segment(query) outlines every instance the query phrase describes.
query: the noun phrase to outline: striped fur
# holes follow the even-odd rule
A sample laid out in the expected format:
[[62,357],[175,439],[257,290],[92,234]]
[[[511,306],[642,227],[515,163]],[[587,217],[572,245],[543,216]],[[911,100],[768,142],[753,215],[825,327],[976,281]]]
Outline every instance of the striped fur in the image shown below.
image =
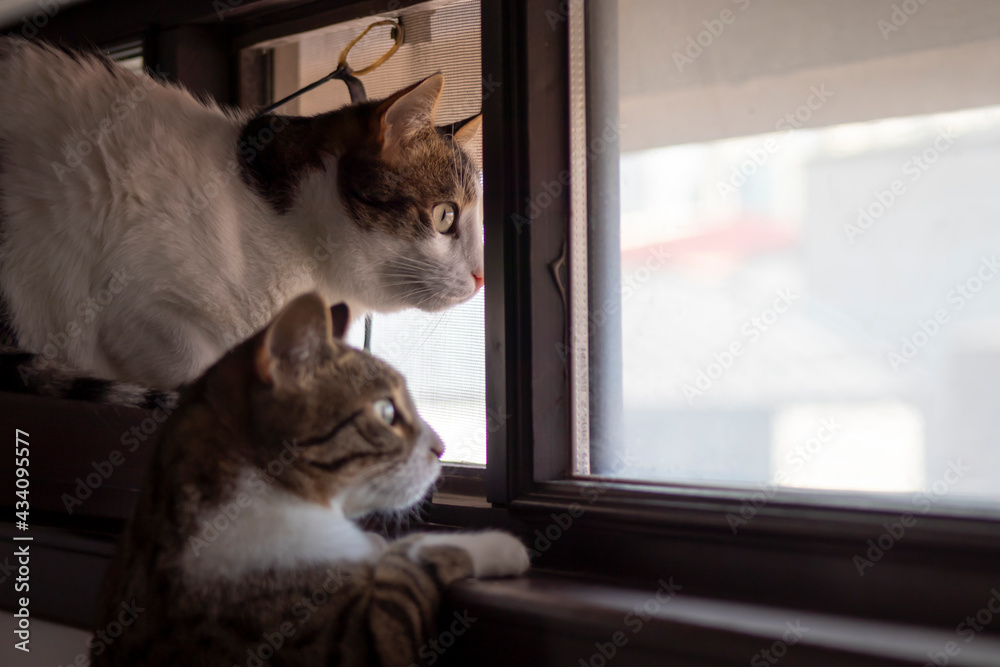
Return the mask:
[[25,393],[40,396],[84,401],[99,404],[141,408],[151,410],[158,408],[171,409],[177,405],[178,391],[163,391],[132,383],[85,376],[64,364],[47,358],[42,354],[37,354],[0,346],[0,392]]
[[[370,512],[406,510],[426,494],[440,471],[441,441],[418,415],[402,378],[389,365],[340,341],[347,317],[333,317],[320,296],[310,293],[291,302],[267,329],[230,352],[184,393],[178,408],[165,424],[147,483],[105,581],[98,625],[90,646],[94,667],[243,665],[408,667],[428,659],[427,641],[436,634],[442,591],[457,579],[474,576],[510,576],[526,572],[529,557],[520,542],[505,533],[417,534],[389,544],[379,536],[364,532],[354,521]],[[376,409],[391,400],[393,412]]]

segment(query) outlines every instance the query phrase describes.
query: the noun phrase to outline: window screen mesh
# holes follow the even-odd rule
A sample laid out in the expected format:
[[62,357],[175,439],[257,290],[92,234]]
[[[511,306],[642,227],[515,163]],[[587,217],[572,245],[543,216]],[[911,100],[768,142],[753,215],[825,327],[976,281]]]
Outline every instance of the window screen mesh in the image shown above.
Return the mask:
[[621,267],[621,304],[623,340],[624,432],[618,451],[622,477],[672,482],[734,484],[770,494],[777,487],[908,494],[918,503],[1000,503],[1000,457],[996,381],[1000,366],[1000,280],[986,281],[1000,246],[1000,87],[1000,3],[957,0],[945,3],[915,3],[912,17],[897,0],[821,1],[621,0],[615,36],[587,41],[589,50],[617,40],[620,128],[591,117],[592,127],[620,135]]
[[[372,16],[257,45],[272,50],[274,99],[280,99],[334,70],[340,50],[375,20],[400,17],[405,30],[405,41],[398,51],[375,71],[360,77],[370,98],[379,99],[438,71],[444,73],[445,85],[435,121],[440,125],[467,118],[481,110],[482,82],[480,59],[480,9],[478,1],[423,3],[391,14]],[[422,416],[439,433],[446,445],[445,461],[484,464],[486,459],[486,428],[483,291],[470,301],[439,314],[411,310],[391,315],[374,315],[372,351],[404,373]],[[291,102],[280,113],[315,115],[350,103],[345,84],[335,80]],[[389,26],[376,27],[352,49],[348,61],[358,70],[377,59],[392,43]],[[349,342],[360,347],[363,341],[363,325],[357,320],[349,334]],[[481,145],[472,150],[481,164]]]

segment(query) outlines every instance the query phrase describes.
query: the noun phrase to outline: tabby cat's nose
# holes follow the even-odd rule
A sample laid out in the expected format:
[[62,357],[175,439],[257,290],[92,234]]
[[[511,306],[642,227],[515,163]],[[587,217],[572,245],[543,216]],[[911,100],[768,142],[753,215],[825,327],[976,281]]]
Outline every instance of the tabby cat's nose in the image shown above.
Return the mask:
[[440,459],[444,452],[444,447],[443,442],[438,438],[436,437],[432,440],[430,448],[433,453]]
[[472,275],[474,279],[475,283],[475,287],[476,291],[483,287],[484,283],[484,276],[474,273]]

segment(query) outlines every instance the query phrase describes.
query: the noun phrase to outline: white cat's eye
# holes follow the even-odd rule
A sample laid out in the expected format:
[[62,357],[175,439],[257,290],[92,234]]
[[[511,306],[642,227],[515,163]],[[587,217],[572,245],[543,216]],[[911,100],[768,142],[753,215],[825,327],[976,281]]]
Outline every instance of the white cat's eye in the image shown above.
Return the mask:
[[452,228],[454,224],[456,215],[456,208],[454,204],[450,203],[440,203],[435,206],[432,211],[432,221],[436,231],[443,234],[449,232]]
[[395,407],[393,401],[387,398],[383,398],[373,402],[372,407],[376,416],[388,425],[392,425],[395,420]]

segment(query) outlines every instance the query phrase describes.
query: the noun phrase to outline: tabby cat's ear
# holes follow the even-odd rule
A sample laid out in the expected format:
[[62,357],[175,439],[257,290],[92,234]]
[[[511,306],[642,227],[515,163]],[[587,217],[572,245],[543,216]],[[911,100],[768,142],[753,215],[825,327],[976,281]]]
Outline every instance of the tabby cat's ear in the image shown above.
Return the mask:
[[332,314],[325,301],[318,293],[312,292],[298,297],[283,308],[266,329],[255,358],[257,375],[263,382],[271,384],[294,383],[313,372],[321,363],[332,356]]
[[346,303],[341,303],[331,307],[330,309],[332,320],[332,330],[334,338],[342,340],[346,333],[350,320],[350,314],[349,309]]
[[391,157],[412,137],[419,132],[433,128],[434,117],[445,79],[441,73],[436,73],[420,82],[397,92],[379,105],[377,112],[381,122],[380,140],[383,157]]
[[482,115],[481,113],[464,122],[452,135],[453,139],[459,146],[465,150],[471,150],[472,145],[475,141],[478,133],[482,125]]

